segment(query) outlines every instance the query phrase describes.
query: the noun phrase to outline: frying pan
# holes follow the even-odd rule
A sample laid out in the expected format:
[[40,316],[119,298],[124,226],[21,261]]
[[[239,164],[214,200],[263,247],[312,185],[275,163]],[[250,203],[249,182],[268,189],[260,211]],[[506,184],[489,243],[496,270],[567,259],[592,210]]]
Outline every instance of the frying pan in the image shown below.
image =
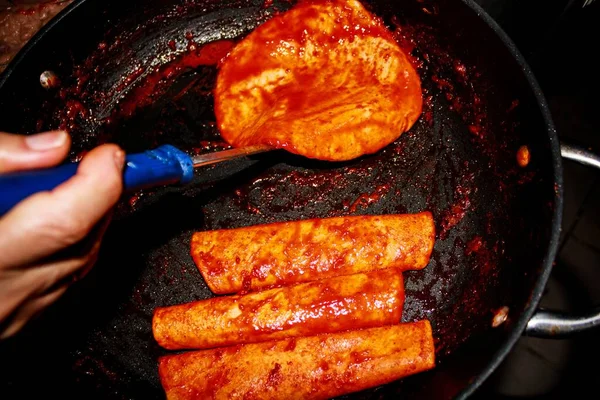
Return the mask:
[[[536,310],[556,254],[563,204],[561,155],[599,167],[599,159],[571,146],[560,147],[545,100],[525,61],[501,29],[472,1],[442,0],[369,1],[363,3],[393,30],[401,46],[412,55],[422,79],[425,103],[422,117],[411,130],[377,154],[344,163],[323,163],[279,151],[202,169],[190,185],[159,188],[124,197],[116,209],[96,267],[58,303],[15,338],[1,344],[0,353],[3,397],[57,396],[71,398],[159,399],[165,397],[157,377],[157,357],[165,352],[152,340],[151,317],[154,307],[212,297],[189,255],[190,236],[194,231],[318,217],[433,211],[438,233],[431,262],[425,270],[406,273],[406,300],[403,322],[429,318],[435,330],[437,366],[434,370],[344,398],[464,398],[474,393],[524,333],[553,338],[599,325],[600,317],[597,309],[577,317]],[[244,0],[198,1],[158,0],[80,0],[73,3],[37,34],[7,68],[0,81],[0,130],[25,133],[60,127],[69,128],[74,140],[71,160],[103,141],[117,142],[131,153],[168,143],[195,154],[226,147],[215,128],[211,91],[217,71],[212,63],[184,68],[183,55],[210,42],[239,39],[275,13],[293,7],[293,2]],[[38,80],[43,71],[52,71],[61,81],[57,88],[43,89]],[[518,166],[516,154],[525,145],[532,156],[526,167]]]

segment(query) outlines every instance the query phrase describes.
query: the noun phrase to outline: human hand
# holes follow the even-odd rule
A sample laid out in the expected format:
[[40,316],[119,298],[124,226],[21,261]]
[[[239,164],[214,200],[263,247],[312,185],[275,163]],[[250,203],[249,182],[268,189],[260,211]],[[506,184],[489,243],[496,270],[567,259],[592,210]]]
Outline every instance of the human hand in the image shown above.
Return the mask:
[[[31,319],[59,298],[72,282],[87,272],[95,262],[103,235],[108,223],[110,211],[118,200],[122,191],[122,173],[125,155],[117,145],[107,144],[93,149],[81,161],[76,175],[51,191],[38,193],[23,200],[0,219],[0,339],[8,338],[16,333]],[[4,173],[55,166],[65,158],[70,146],[70,136],[65,132],[57,131],[28,136],[0,133],[0,173]]]

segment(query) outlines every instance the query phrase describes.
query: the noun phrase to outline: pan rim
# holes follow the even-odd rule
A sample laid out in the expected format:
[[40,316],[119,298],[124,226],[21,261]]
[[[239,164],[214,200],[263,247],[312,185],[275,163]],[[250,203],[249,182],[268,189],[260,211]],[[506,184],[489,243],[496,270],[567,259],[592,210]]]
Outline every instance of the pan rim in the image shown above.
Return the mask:
[[548,281],[558,249],[563,213],[563,170],[559,139],[546,98],[526,59],[509,36],[489,14],[474,0],[460,0],[473,10],[482,21],[486,23],[501,41],[520,67],[528,84],[532,91],[537,102],[545,124],[547,128],[547,133],[550,143],[555,190],[555,202],[550,225],[551,229],[550,239],[546,249],[545,255],[540,266],[541,270],[530,296],[527,305],[500,348],[495,352],[491,360],[476,377],[469,382],[468,386],[459,393],[455,398],[463,400],[474,394],[498,367],[514,347],[526,328],[527,324],[537,309]]
[[18,52],[9,63],[0,75],[0,91],[1,91],[11,75],[34,46],[36,46],[39,41],[63,19],[75,9],[88,0],[75,0],[59,12],[49,21],[36,32],[32,37]]
[[[524,331],[527,324],[537,308],[547,284],[557,252],[563,215],[563,170],[559,139],[552,118],[548,104],[539,84],[525,58],[507,34],[489,14],[474,0],[460,0],[476,14],[496,35],[515,60],[523,72],[524,76],[536,99],[546,127],[549,140],[555,187],[555,202],[550,225],[551,229],[551,234],[541,266],[541,270],[533,289],[527,305],[500,348],[495,352],[491,360],[469,383],[455,398],[460,399],[465,399],[474,394],[497,368],[511,351]],[[43,37],[73,11],[88,0],[75,0],[61,11],[51,20],[47,23],[25,44],[0,75],[0,91],[4,89],[5,84],[27,55]]]

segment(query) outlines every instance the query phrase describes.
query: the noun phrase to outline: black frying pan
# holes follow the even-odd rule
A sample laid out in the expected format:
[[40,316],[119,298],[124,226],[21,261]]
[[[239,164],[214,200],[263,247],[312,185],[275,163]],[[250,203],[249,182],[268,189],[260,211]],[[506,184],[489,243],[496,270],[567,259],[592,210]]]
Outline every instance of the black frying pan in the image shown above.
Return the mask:
[[[401,45],[414,56],[423,82],[425,105],[422,117],[414,127],[380,153],[342,164],[316,162],[280,151],[203,169],[190,186],[158,189],[125,197],[118,207],[95,269],[57,304],[20,335],[0,346],[2,394],[21,398],[56,395],[65,398],[163,399],[164,395],[157,376],[157,357],[165,352],[152,340],[151,317],[154,307],[197,300],[211,296],[189,254],[190,235],[195,231],[315,217],[432,211],[439,231],[430,265],[425,270],[407,273],[404,321],[429,318],[434,327],[438,365],[435,370],[347,398],[448,398],[469,396],[491,374],[525,329],[539,335],[559,334],[597,324],[597,315],[586,322],[556,318],[556,314],[535,312],[555,256],[562,213],[562,171],[559,145],[546,104],[525,62],[499,28],[473,2],[410,0],[401,2],[365,1],[365,5],[394,29]],[[131,153],[168,143],[198,154],[223,147],[214,123],[211,91],[217,71],[212,65],[180,69],[143,100],[133,89],[146,85],[160,73],[160,65],[175,65],[191,45],[199,47],[215,40],[237,40],[278,11],[291,7],[293,2],[140,0],[122,1],[80,0],[71,5],[36,36],[5,71],[0,81],[0,130],[27,133],[58,127],[68,127],[74,138],[72,159],[101,142],[114,141]],[[38,76],[49,69],[61,79],[61,88],[42,89]],[[528,167],[518,167],[515,155],[521,146],[527,146],[532,156]],[[563,148],[563,153],[575,157],[571,148]]]

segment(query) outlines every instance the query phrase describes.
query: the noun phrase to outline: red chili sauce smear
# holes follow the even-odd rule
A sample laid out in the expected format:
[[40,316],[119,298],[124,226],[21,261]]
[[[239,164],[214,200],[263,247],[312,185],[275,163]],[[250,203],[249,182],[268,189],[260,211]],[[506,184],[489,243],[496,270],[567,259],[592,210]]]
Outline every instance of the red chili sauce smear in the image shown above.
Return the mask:
[[[218,65],[222,60],[234,46],[234,41],[223,40],[209,43],[201,47],[194,46],[194,50],[183,54],[180,58],[175,61],[159,67],[159,68],[145,77],[141,85],[135,87],[127,96],[125,100],[120,105],[120,116],[127,117],[132,116],[136,109],[140,108],[146,105],[152,104],[158,94],[169,87],[175,77],[187,70],[191,70],[203,65]],[[129,82],[138,78],[144,71],[140,68],[124,81],[123,84],[128,85]]]

